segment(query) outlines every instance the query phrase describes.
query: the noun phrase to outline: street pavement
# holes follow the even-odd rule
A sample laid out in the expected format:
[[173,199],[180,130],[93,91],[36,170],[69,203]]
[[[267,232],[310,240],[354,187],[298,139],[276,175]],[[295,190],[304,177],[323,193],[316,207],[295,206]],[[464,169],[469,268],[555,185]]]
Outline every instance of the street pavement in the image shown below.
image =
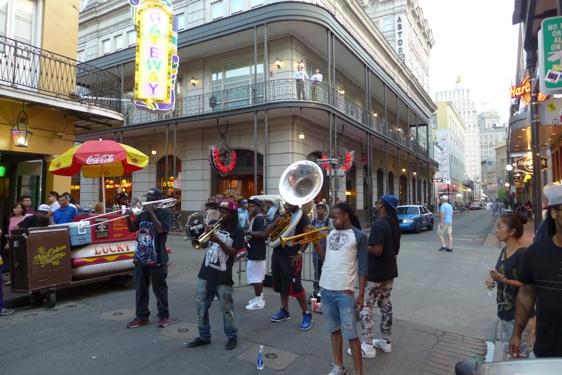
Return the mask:
[[[236,319],[239,330],[239,346],[233,351],[224,351],[226,340],[222,330],[222,318],[217,303],[211,307],[212,345],[189,350],[184,345],[197,335],[194,294],[197,273],[204,253],[193,249],[179,236],[170,236],[169,243],[174,250],[168,279],[169,283],[172,325],[160,330],[155,323],[155,300],[151,298],[152,324],[133,330],[124,327],[134,314],[134,291],[130,286],[119,288],[107,282],[70,289],[58,294],[58,304],[54,309],[26,307],[18,308],[14,315],[0,319],[0,374],[180,374],[257,374],[255,361],[259,344],[265,345],[265,374],[327,374],[331,368],[331,346],[320,314],[314,314],[314,327],[308,332],[299,332],[300,317],[299,308],[294,300],[289,306],[294,319],[280,323],[270,323],[269,318],[279,307],[278,296],[266,288],[265,293],[267,304],[265,310],[249,312],[244,309],[247,300],[252,297],[251,287],[238,285],[234,294]],[[495,221],[488,211],[476,211],[454,215],[454,253],[437,252],[439,244],[434,231],[403,235],[399,261],[399,274],[392,296],[394,311],[393,351],[389,354],[378,352],[377,358],[364,361],[366,374],[452,374],[454,362],[462,358],[484,356],[485,339],[492,338],[495,331],[495,298],[489,296],[483,285],[487,264],[494,264],[499,253],[499,248],[483,245]],[[352,370],[352,363],[346,354],[346,366]]]

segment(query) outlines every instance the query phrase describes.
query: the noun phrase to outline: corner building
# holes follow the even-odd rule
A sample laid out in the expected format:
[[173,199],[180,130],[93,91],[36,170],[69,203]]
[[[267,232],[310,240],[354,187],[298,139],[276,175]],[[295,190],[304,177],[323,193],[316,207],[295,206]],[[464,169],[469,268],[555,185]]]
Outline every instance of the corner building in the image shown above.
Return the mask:
[[[429,119],[436,106],[357,1],[291,1],[206,1],[174,2],[178,33],[178,54],[180,58],[175,111],[168,113],[153,113],[135,108],[129,99],[124,100],[123,109],[126,119],[125,126],[91,133],[86,138],[116,138],[151,155],[149,167],[130,176],[132,195],[139,196],[154,184],[181,200],[181,210],[185,213],[199,210],[210,195],[224,193],[246,197],[253,194],[277,194],[280,175],[290,163],[304,159],[315,160],[323,154],[334,155],[354,150],[355,158],[351,170],[344,175],[326,177],[320,198],[348,200],[367,221],[369,209],[380,194],[391,193],[399,196],[401,203],[432,202],[431,179],[438,164],[430,156]],[[129,6],[123,0],[88,4],[80,16],[79,54],[86,56],[92,65],[121,74],[124,97],[131,97],[134,81],[134,30]],[[217,176],[208,163],[209,146],[223,142],[238,152],[238,160],[234,171],[225,177]],[[318,68],[324,77],[317,87],[306,81],[304,98],[298,98],[294,74],[300,64],[310,77]],[[98,200],[95,182],[81,179],[81,198],[84,204]],[[108,198],[115,195],[111,184],[106,184]]]

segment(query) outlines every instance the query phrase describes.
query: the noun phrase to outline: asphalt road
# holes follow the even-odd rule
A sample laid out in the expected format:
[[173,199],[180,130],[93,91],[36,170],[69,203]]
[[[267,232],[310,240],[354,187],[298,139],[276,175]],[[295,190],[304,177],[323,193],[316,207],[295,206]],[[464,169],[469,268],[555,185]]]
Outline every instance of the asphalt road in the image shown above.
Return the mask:
[[[276,324],[270,323],[269,318],[278,308],[278,298],[270,289],[265,290],[267,304],[264,311],[247,312],[243,307],[252,294],[251,289],[242,285],[235,290],[235,308],[240,340],[238,348],[230,352],[224,350],[225,338],[222,332],[221,316],[217,305],[211,306],[212,345],[203,348],[187,349],[184,344],[196,336],[194,294],[195,276],[202,259],[202,253],[187,246],[180,236],[168,240],[174,249],[169,276],[172,325],[160,330],[153,324],[130,331],[124,326],[134,313],[134,290],[130,287],[118,288],[107,282],[74,289],[59,295],[57,306],[53,309],[27,307],[19,309],[14,315],[0,319],[0,374],[178,374],[253,374],[257,372],[255,362],[258,344],[266,345],[265,374],[324,374],[330,371],[331,353],[329,337],[324,328],[321,315],[314,314],[315,324],[309,332],[299,332],[298,327],[300,320],[296,303],[291,301],[292,320]],[[483,284],[487,264],[493,264],[500,250],[482,246],[494,221],[488,212],[480,211],[454,215],[454,253],[439,252],[435,231],[404,235],[399,260],[399,274],[393,293],[394,317],[393,350],[391,354],[379,353],[375,360],[365,361],[366,374],[422,374],[425,363],[434,350],[443,332],[485,340],[494,329],[495,319],[494,298],[488,296]],[[153,312],[155,302],[151,299]]]

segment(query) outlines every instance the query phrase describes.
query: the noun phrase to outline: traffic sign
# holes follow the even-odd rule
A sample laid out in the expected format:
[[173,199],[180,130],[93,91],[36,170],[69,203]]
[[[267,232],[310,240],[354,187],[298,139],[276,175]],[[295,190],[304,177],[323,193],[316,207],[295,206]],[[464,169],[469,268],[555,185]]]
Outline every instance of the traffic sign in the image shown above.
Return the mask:
[[539,58],[539,71],[540,75],[541,91],[548,94],[554,93],[562,91],[562,17],[551,17],[543,20],[538,34]]

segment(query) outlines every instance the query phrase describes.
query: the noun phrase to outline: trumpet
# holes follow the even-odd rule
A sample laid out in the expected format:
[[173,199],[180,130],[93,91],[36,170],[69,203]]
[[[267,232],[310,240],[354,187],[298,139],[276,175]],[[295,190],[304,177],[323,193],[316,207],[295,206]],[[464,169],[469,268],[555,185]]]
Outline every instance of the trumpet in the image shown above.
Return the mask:
[[168,198],[152,201],[143,202],[138,198],[134,198],[131,202],[131,208],[132,212],[136,215],[140,214],[143,210],[144,206],[153,205],[155,209],[166,208],[170,208],[176,205],[178,199],[172,198]]
[[197,238],[192,239],[192,246],[196,249],[201,249],[209,240],[211,235],[213,234],[220,229],[222,223],[222,219],[219,219],[216,223]]
[[[131,215],[125,215],[127,208],[126,206],[122,206],[120,210],[109,212],[87,217],[83,219],[79,222],[81,226],[86,227],[92,227],[108,223],[114,221],[123,219]],[[155,208],[168,208],[172,207],[176,204],[177,200],[174,198],[168,198],[155,201],[143,202],[138,198],[133,198],[131,205],[131,210],[136,216],[142,212],[144,206],[149,205],[155,205]],[[124,216],[121,216],[98,222],[93,224],[89,224],[90,220],[107,216],[109,216],[116,213],[120,213]]]
[[315,244],[319,242],[320,239],[326,237],[328,234],[328,227],[318,228],[301,234],[290,237],[281,237],[280,241],[282,246],[284,247],[288,244],[292,243],[293,245],[300,244],[305,244],[310,242]]

